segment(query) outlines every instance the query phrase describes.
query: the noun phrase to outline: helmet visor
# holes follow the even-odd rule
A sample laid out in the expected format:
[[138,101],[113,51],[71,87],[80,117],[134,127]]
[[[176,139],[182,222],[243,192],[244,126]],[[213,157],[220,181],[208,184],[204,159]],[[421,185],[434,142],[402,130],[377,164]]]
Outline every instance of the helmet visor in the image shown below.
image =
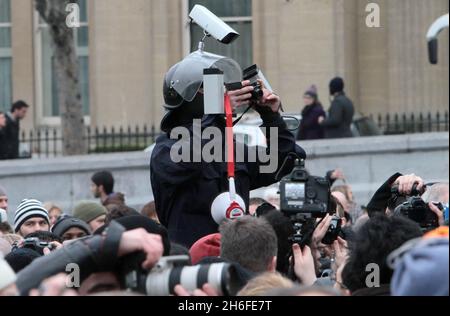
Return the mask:
[[224,72],[224,83],[229,83],[240,82],[242,79],[242,72],[241,68],[237,62],[230,58],[205,52],[197,51],[188,56],[182,61],[178,65],[173,71],[169,72],[166,78],[166,84],[171,87],[181,96],[184,101],[191,102],[195,97],[202,85],[203,81],[203,70],[210,68],[217,68]]

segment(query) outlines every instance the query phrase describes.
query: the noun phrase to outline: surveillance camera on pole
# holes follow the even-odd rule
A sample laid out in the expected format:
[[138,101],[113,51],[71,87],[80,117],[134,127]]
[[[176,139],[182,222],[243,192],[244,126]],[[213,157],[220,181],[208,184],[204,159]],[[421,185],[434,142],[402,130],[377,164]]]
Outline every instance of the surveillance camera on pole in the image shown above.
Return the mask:
[[203,52],[204,44],[204,39],[208,36],[212,36],[218,41],[224,44],[230,44],[241,35],[228,25],[213,13],[205,7],[201,5],[195,5],[191,11],[189,15],[192,20],[204,30],[205,36],[199,43],[199,49]]

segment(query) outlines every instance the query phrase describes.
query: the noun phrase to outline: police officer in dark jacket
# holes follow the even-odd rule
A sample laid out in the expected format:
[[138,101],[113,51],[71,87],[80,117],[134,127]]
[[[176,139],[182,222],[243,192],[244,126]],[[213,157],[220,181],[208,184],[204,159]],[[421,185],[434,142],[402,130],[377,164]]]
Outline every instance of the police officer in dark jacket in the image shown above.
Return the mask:
[[346,138],[353,137],[351,129],[354,113],[354,109],[353,102],[345,95],[344,88],[344,82],[342,78],[338,77],[332,79],[329,85],[330,95],[334,98],[331,105],[328,116],[327,118],[319,118],[319,123],[325,128],[325,138]]
[[[210,140],[204,140],[192,130],[198,129],[202,131],[209,127],[215,127],[222,131],[221,139],[214,139],[213,142],[219,142],[218,146],[224,147],[225,123],[223,115],[204,116],[203,94],[201,90],[204,68],[220,68],[224,73],[226,83],[241,81],[242,75],[239,65],[231,59],[223,58],[211,64],[210,59],[215,56],[193,55],[171,68],[167,74],[164,83],[165,106],[168,111],[161,123],[161,129],[166,133],[158,138],[151,159],[151,180],[158,216],[162,224],[168,228],[170,240],[189,247],[200,238],[218,231],[218,225],[211,216],[211,204],[219,194],[228,191],[227,164],[223,158],[220,162],[205,162],[203,158],[194,162],[174,162],[171,156],[171,151],[179,139],[171,139],[170,134],[175,128],[184,127],[190,134],[190,151],[191,157],[199,152],[192,148],[195,141],[199,141],[202,150]],[[256,103],[251,104],[262,118],[263,126],[276,128],[278,135],[266,134],[269,149],[275,151],[278,162],[274,171],[270,173],[261,172],[262,162],[236,162],[236,191],[243,199],[247,208],[249,204],[249,191],[273,184],[293,169],[295,157],[289,153],[305,158],[305,152],[295,144],[295,140],[279,113],[281,105],[279,97],[264,89],[264,96]],[[233,107],[249,105],[250,93],[254,88],[247,82],[243,82],[243,88],[228,93]],[[271,148],[275,136],[278,143],[278,148]],[[245,153],[252,149],[245,147]],[[193,119],[199,120],[194,125]]]
[[29,105],[22,101],[17,101],[12,105],[11,112],[6,113],[6,126],[3,130],[3,137],[4,141],[2,143],[2,156],[0,159],[15,159],[19,158],[19,143],[20,121],[25,118]]

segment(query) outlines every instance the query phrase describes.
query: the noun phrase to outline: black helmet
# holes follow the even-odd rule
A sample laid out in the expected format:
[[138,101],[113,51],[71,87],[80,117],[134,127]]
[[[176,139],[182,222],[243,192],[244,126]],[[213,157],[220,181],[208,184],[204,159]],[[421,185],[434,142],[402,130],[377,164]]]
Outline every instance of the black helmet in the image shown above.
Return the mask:
[[218,68],[224,72],[224,82],[229,83],[240,82],[242,79],[242,72],[241,68],[237,62],[230,58],[201,51],[196,51],[188,56],[180,62],[170,68],[165,76],[163,86],[163,93],[165,102],[164,106],[166,113],[161,123],[161,128],[164,132],[170,128],[168,123],[172,112],[185,104],[193,101],[203,84],[203,70],[210,68]]

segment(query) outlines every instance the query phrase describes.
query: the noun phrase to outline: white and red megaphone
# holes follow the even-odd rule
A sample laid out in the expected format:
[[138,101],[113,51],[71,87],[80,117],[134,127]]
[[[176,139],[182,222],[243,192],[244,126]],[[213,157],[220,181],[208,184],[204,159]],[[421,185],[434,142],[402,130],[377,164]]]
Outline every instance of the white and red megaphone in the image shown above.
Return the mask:
[[245,215],[245,203],[241,197],[236,194],[235,189],[234,178],[229,178],[229,185],[230,187],[229,192],[225,192],[216,197],[212,204],[211,209],[211,213],[214,220],[217,224],[219,224],[226,219],[235,219],[241,217]]
[[234,147],[232,110],[229,98],[226,94],[225,96],[224,103],[226,118],[226,130],[227,152],[227,164],[229,188],[229,192],[225,192],[216,197],[211,206],[211,213],[214,221],[218,224],[227,219],[235,219],[244,216],[246,207],[244,200],[240,196],[236,194],[235,181]]

